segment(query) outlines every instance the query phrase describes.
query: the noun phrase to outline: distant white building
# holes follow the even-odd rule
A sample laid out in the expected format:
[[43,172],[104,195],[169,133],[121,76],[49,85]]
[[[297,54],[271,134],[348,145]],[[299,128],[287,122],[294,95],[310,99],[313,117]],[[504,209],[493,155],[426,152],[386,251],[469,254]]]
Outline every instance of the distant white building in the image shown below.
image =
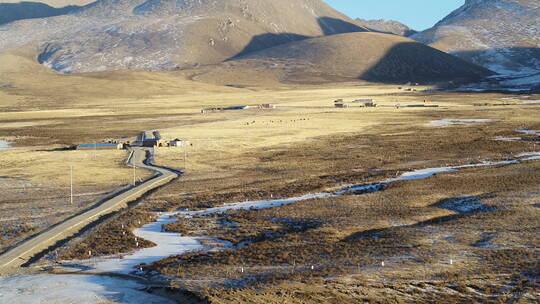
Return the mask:
[[169,143],[169,147],[181,147],[185,146],[185,141],[181,139],[174,139],[176,140],[171,140]]

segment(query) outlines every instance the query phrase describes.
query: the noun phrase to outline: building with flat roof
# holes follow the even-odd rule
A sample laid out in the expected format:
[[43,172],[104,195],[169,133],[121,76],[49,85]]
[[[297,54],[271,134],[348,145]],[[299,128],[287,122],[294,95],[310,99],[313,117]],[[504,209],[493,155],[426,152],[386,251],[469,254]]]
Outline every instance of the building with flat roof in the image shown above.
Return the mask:
[[76,146],[77,151],[78,150],[120,150],[125,148],[123,143],[96,143],[94,144],[83,144]]

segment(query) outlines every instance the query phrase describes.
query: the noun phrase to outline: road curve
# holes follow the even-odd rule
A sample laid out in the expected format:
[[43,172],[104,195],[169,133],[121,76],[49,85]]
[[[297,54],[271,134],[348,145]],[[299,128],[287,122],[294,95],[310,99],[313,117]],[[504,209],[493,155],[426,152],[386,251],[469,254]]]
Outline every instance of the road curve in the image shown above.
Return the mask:
[[127,163],[133,165],[139,168],[155,171],[157,175],[141,184],[117,195],[105,201],[82,213],[68,219],[27,240],[23,241],[0,256],[0,273],[11,271],[25,264],[33,257],[45,251],[58,242],[74,235],[90,224],[100,219],[101,217],[127,207],[127,204],[139,198],[149,191],[166,184],[178,177],[178,174],[169,169],[157,167],[150,164],[145,164],[147,149],[139,148],[133,148]]

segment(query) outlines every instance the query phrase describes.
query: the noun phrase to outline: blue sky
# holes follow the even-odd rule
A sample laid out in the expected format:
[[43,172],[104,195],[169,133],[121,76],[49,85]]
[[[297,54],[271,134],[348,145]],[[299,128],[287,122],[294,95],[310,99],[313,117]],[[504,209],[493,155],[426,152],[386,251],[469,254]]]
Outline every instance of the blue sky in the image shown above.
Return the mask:
[[437,22],[454,10],[464,4],[465,0],[366,0],[324,0],[329,4],[338,10],[353,18],[397,20],[416,30],[424,30],[431,27]]

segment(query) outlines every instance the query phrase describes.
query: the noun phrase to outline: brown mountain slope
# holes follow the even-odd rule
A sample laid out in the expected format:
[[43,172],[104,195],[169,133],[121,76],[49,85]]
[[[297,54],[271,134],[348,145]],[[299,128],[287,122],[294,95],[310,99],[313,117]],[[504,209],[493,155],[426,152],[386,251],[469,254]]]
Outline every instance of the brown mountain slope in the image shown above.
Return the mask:
[[540,72],[540,1],[536,0],[467,0],[463,6],[453,12],[438,23],[432,28],[412,36],[411,38],[427,44],[460,57],[473,63],[481,65],[502,74],[531,74]]
[[344,15],[336,11],[321,0],[223,0],[219,1],[207,0],[134,0],[130,1],[101,0],[62,16],[13,22],[0,27],[0,51],[31,43],[31,47],[37,49],[39,62],[53,69],[66,73],[91,72],[118,69],[171,70],[221,62],[226,59],[242,54],[310,37],[365,30]]
[[12,3],[19,4],[25,2],[30,2],[46,4],[47,5],[56,8],[60,8],[68,6],[83,6],[91,3],[97,1],[95,0],[43,0],[31,1],[9,0],[0,0],[0,3]]
[[402,36],[408,37],[416,33],[416,31],[401,23],[397,21],[380,19],[378,20],[368,20],[357,18],[355,20],[356,24],[369,29],[376,32],[387,33]]
[[257,52],[222,64],[217,67],[208,67],[201,69],[195,78],[202,81],[226,84],[230,83],[255,84],[272,79],[283,82],[320,82],[358,79],[375,82],[394,82],[398,83],[415,82],[432,82],[452,80],[474,80],[492,74],[490,71],[407,38],[394,35],[375,33],[349,33],[299,41]]

